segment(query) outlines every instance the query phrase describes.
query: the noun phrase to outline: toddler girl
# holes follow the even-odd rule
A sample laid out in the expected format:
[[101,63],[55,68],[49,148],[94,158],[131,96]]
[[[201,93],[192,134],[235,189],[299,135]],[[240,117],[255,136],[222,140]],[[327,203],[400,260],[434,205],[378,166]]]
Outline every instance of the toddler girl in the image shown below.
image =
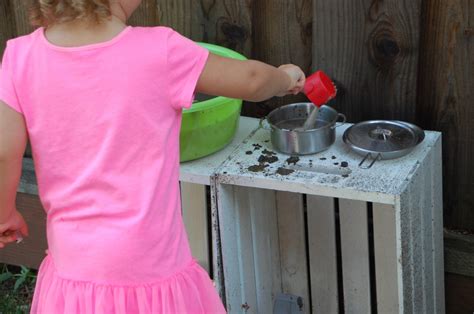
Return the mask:
[[39,26],[32,34],[9,41],[3,57],[0,81],[0,248],[15,241],[19,234],[26,236],[28,232],[25,222],[15,207],[15,195],[21,171],[21,162],[28,137],[31,143],[41,201],[47,214],[48,253],[40,267],[31,312],[39,313],[225,313],[224,308],[207,274],[192,258],[181,216],[179,185],[179,137],[182,109],[191,107],[194,92],[258,101],[301,91],[305,80],[303,72],[297,66],[287,65],[277,68],[255,61],[238,61],[214,55],[169,28],[161,27],[131,27],[124,24],[141,0],[35,0],[32,10],[33,21]]

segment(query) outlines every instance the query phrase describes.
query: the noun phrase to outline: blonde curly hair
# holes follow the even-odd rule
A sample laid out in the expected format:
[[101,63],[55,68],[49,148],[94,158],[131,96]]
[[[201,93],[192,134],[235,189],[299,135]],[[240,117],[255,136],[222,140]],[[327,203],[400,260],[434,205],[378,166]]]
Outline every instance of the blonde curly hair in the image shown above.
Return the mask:
[[31,0],[30,13],[30,20],[33,25],[46,27],[55,24],[73,21],[74,20],[83,19],[100,22],[111,16],[109,0]]

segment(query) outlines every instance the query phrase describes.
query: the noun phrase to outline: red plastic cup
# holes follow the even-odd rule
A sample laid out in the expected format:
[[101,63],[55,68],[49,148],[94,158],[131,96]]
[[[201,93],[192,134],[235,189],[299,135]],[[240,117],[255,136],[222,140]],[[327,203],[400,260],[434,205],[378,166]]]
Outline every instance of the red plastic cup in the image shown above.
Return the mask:
[[331,79],[322,71],[318,71],[306,79],[306,82],[304,87],[304,91],[307,96],[312,103],[318,107],[320,107],[325,104],[336,96],[337,91],[335,85]]

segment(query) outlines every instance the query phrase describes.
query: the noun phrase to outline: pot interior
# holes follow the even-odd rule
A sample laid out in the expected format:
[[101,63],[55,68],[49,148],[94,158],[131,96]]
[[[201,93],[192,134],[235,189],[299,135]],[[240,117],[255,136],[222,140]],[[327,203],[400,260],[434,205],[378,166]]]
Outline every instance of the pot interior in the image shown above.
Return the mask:
[[296,103],[294,104],[287,105],[276,109],[269,114],[267,118],[268,122],[275,128],[287,130],[294,130],[295,128],[302,127],[312,110],[319,110],[318,116],[313,129],[320,129],[329,126],[337,122],[338,116],[337,111],[327,106],[320,107],[319,109],[311,103]]

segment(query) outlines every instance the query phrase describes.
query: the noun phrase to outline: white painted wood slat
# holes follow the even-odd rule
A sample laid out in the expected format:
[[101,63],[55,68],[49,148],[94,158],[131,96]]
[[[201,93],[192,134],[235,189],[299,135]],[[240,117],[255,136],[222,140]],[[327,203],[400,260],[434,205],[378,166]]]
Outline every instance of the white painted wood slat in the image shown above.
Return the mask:
[[183,218],[187,233],[193,256],[197,259],[200,265],[209,273],[210,267],[208,220],[208,206],[206,196],[206,186],[202,185],[186,183],[181,183],[181,188],[182,208]]
[[378,313],[388,314],[400,312],[398,288],[399,284],[397,270],[397,265],[398,261],[397,256],[396,226],[395,221],[395,207],[392,205],[388,205],[373,203],[373,210],[374,240],[374,252],[375,258],[377,307]]
[[410,191],[406,196],[409,201],[407,205],[410,213],[410,235],[411,239],[410,244],[410,249],[412,253],[412,280],[413,288],[412,293],[413,297],[412,301],[412,310],[416,313],[426,313],[423,282],[423,257],[422,234],[422,225],[421,216],[423,212],[422,201],[423,193],[420,192],[423,190],[423,178],[422,169],[414,175],[414,176],[409,187]]
[[339,206],[341,237],[341,245],[343,273],[344,301],[345,313],[355,313],[359,314],[366,313],[371,313],[370,286],[369,254],[368,243],[367,202],[339,199]]
[[226,308],[229,313],[237,313],[241,311],[243,298],[242,295],[242,275],[240,271],[240,254],[238,250],[236,238],[237,230],[237,214],[234,201],[234,187],[227,185],[219,185],[216,190],[216,194],[218,209],[220,235],[222,246],[221,245],[223,274],[224,276],[223,281],[225,289]]
[[249,189],[241,187],[234,187],[234,201],[236,213],[236,223],[237,225],[236,232],[237,249],[239,253],[239,270],[241,278],[241,291],[242,299],[241,303],[244,309],[246,309],[246,313],[257,313],[257,291],[255,278],[256,272],[253,242],[252,227],[252,223],[250,211],[249,196]]
[[433,236],[432,198],[431,179],[433,170],[431,162],[433,154],[429,154],[420,168],[421,172],[421,176],[420,180],[425,193],[421,193],[420,204],[421,230],[421,241],[423,265],[421,271],[422,271],[423,297],[424,311],[427,313],[435,313],[434,288],[434,283]]
[[281,263],[282,288],[284,293],[295,295],[303,298],[303,311],[307,312],[310,310],[309,306],[310,302],[309,293],[307,260],[305,226],[305,220],[303,202],[303,196],[296,193],[276,192],[278,219],[279,243],[280,247]]
[[272,313],[274,300],[277,294],[281,292],[281,276],[275,192],[270,190],[260,190],[221,184],[217,190],[217,198],[219,210],[221,237],[223,243],[222,252],[227,309],[231,314],[243,311],[247,313]]
[[336,243],[336,235],[334,199],[329,197],[307,195],[307,210],[308,240],[310,263],[311,292],[312,306],[312,313],[339,313],[338,292],[337,258]]
[[255,276],[257,293],[258,313],[272,313],[275,298],[282,289],[281,283],[280,262],[277,222],[275,191],[259,189],[248,189],[250,198],[249,201],[252,224],[253,243],[255,266]]

